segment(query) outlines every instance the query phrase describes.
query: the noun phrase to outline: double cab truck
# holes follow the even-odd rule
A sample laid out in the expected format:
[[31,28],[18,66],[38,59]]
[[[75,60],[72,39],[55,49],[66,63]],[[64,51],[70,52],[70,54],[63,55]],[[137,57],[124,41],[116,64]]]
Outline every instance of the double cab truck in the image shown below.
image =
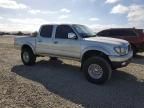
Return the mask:
[[129,62],[133,55],[133,52],[130,45],[127,41],[119,39],[112,38],[106,37],[97,37],[95,33],[90,29],[87,27],[83,25],[75,24],[50,24],[48,25],[43,25],[41,26],[39,31],[36,36],[26,36],[16,37],[14,43],[15,43],[15,47],[21,50],[21,58],[24,65],[34,65],[36,61],[36,58],[40,56],[48,56],[52,58],[63,58],[75,60],[81,62],[81,68],[85,75],[88,80],[89,81],[96,84],[101,84],[105,83],[108,79],[110,79],[112,72],[112,70],[123,67],[128,66]]

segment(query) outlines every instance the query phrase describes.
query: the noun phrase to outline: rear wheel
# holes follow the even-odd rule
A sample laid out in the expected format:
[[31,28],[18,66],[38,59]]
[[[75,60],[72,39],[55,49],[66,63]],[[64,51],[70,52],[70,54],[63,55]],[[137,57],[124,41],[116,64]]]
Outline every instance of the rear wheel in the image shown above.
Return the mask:
[[36,57],[33,53],[33,51],[29,48],[23,48],[21,54],[21,58],[24,65],[31,65],[35,64],[36,58]]
[[83,70],[85,74],[85,75],[88,80],[89,81],[96,84],[102,84],[106,82],[111,76],[112,71],[111,67],[107,61],[108,60],[106,60],[101,57],[90,57],[92,58],[88,58],[85,62],[84,60],[83,66]]

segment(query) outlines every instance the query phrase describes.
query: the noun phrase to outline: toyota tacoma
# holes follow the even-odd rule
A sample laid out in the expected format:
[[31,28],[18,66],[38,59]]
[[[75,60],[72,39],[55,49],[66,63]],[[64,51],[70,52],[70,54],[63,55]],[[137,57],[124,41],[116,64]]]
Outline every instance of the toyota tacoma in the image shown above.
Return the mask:
[[108,79],[110,79],[112,72],[112,70],[123,67],[128,66],[129,62],[133,55],[133,52],[130,45],[127,41],[119,39],[104,37],[97,37],[93,31],[87,27],[83,25],[75,24],[53,24],[49,25],[43,25],[41,26],[39,31],[36,36],[26,36],[16,37],[15,40],[15,47],[21,50],[21,58],[24,65],[31,65],[35,64],[36,60],[37,57],[42,56],[48,56],[52,58],[64,58],[69,59],[76,60],[81,62],[81,68],[85,75],[88,80],[89,81],[96,84],[101,84],[105,83]]

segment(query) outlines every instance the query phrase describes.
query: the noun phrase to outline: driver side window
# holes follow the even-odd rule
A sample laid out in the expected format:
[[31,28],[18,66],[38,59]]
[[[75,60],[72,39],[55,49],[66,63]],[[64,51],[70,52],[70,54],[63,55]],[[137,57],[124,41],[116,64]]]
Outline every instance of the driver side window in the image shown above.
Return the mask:
[[56,33],[55,38],[64,39],[68,39],[68,33],[74,33],[73,29],[69,26],[67,25],[59,25],[56,30]]

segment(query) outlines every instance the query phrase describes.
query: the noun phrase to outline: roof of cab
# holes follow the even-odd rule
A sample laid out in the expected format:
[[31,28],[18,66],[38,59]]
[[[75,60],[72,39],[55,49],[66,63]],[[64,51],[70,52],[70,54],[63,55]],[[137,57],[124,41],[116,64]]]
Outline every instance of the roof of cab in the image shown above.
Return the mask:
[[70,26],[75,25],[82,25],[80,24],[71,24],[67,23],[69,24],[66,23],[64,24],[44,24],[41,26],[53,25],[58,25],[56,26],[61,25],[72,25]]

